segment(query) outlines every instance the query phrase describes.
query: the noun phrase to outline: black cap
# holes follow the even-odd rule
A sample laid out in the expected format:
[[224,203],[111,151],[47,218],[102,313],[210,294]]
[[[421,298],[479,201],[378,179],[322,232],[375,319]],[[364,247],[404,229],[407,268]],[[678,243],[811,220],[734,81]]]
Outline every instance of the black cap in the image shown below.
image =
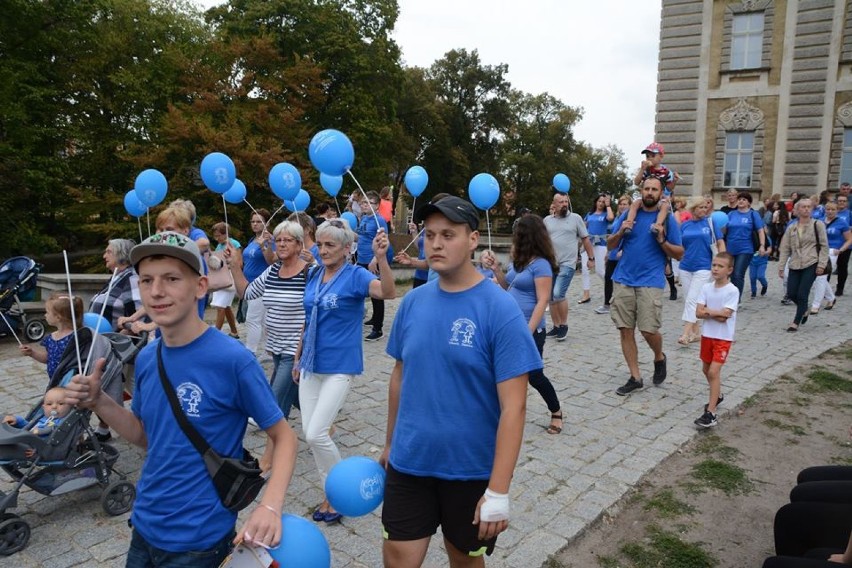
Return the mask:
[[479,223],[479,215],[474,205],[465,200],[455,196],[447,196],[434,203],[431,202],[417,210],[414,216],[415,222],[420,222],[425,220],[429,216],[434,213],[440,213],[452,222],[468,224],[472,230],[477,230]]

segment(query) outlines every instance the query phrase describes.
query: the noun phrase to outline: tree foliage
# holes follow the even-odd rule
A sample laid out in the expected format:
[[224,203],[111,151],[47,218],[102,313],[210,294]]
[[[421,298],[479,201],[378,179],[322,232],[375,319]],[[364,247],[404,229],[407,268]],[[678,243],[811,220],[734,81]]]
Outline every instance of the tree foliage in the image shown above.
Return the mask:
[[[407,168],[420,163],[431,177],[424,199],[443,191],[464,195],[471,176],[487,170],[501,182],[502,198],[492,213],[509,217],[519,203],[544,213],[552,195],[551,180],[557,171],[570,175],[575,208],[590,202],[595,192],[619,193],[627,184],[623,154],[615,147],[597,149],[574,139],[573,132],[583,113],[546,93],[532,95],[511,88],[506,64],[485,64],[475,50],[454,49],[427,68],[403,67],[392,33],[400,11],[396,0],[234,0],[201,14],[183,0],[6,0],[0,30],[0,168],[0,208],[7,213],[7,222],[0,226],[0,257],[100,246],[108,236],[137,236],[136,221],[125,214],[122,199],[140,170],[154,166],[168,177],[171,198],[192,198],[199,210],[199,225],[206,228],[223,217],[222,199],[203,188],[198,171],[202,157],[213,150],[232,156],[253,205],[277,208],[279,203],[267,187],[267,171],[278,161],[296,164],[314,201],[327,199],[307,158],[307,145],[314,132],[332,127],[348,133],[356,148],[354,171],[365,188],[400,187]],[[231,205],[231,217],[245,218],[245,210]],[[348,179],[344,190],[355,188]]]

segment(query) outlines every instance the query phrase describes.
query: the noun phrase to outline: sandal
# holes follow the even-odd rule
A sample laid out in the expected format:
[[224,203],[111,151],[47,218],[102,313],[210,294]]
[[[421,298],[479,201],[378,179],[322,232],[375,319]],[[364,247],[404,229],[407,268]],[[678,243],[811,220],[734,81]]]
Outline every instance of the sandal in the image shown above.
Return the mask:
[[[554,424],[551,424],[546,428],[546,432],[553,435],[560,434],[563,428],[560,426],[555,426]],[[561,410],[558,414],[554,413],[551,414],[551,420],[559,420],[560,422],[564,419]]]
[[585,298],[578,301],[577,303],[580,304],[585,304],[590,302],[591,300],[590,296],[589,298]]
[[685,346],[689,344],[690,342],[690,336],[686,335],[682,335],[681,337],[677,339],[677,343]]

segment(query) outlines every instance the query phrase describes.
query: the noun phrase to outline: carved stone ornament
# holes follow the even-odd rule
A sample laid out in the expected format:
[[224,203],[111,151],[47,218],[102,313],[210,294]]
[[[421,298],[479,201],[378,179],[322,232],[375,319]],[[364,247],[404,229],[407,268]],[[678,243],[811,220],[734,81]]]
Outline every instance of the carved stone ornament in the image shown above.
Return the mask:
[[749,105],[744,98],[740,98],[735,105],[723,111],[720,115],[719,120],[719,124],[724,131],[755,131],[764,121],[764,114],[759,108]]
[[729,6],[730,10],[734,13],[742,13],[763,11],[767,9],[771,3],[771,0],[744,0],[738,4],[733,4]]
[[839,107],[836,114],[837,120],[845,127],[852,127],[852,101]]

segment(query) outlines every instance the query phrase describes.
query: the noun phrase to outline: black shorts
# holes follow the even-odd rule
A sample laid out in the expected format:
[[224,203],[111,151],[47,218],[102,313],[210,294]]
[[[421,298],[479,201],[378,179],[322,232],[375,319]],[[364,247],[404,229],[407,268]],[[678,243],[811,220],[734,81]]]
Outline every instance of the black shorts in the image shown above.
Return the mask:
[[385,539],[396,541],[411,541],[431,537],[440,525],[446,540],[459,550],[471,556],[491,555],[496,543],[496,537],[483,541],[478,538],[478,525],[472,524],[477,505],[488,486],[488,480],[445,480],[432,477],[414,476],[399,472],[388,463],[382,513],[383,535]]

